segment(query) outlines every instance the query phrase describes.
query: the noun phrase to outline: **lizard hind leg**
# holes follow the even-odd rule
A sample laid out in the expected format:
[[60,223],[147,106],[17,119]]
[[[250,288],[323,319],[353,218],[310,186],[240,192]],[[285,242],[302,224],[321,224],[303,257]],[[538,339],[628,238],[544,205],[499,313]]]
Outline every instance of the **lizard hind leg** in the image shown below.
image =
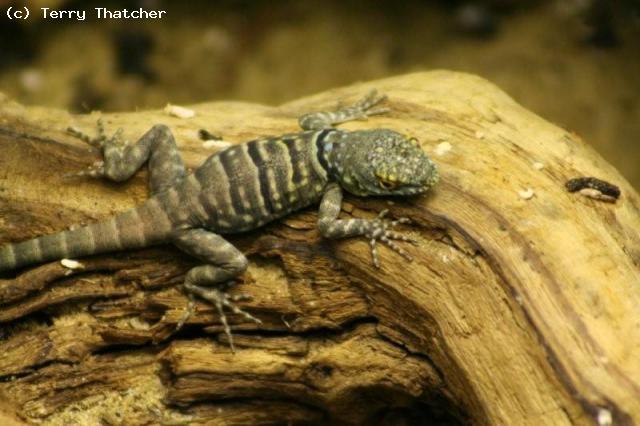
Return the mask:
[[72,127],[68,128],[68,133],[77,138],[101,150],[103,159],[93,164],[88,170],[73,175],[78,176],[103,177],[120,183],[130,178],[145,162],[149,161],[149,181],[151,193],[155,194],[164,190],[181,180],[186,174],[186,169],[178,151],[175,139],[167,126],[159,124],[154,126],[137,141],[133,144],[128,144],[122,137],[123,129],[119,128],[110,138],[106,136],[102,120],[98,120],[96,137],[91,137],[79,130]]
[[377,106],[386,99],[386,95],[380,95],[376,90],[372,90],[364,97],[350,106],[340,108],[335,111],[327,111],[315,112],[303,115],[299,119],[299,124],[302,129],[307,130],[320,130],[330,128],[337,124],[355,120],[362,120],[374,115],[386,114],[390,108]]
[[195,311],[194,295],[199,297],[213,304],[216,308],[228,339],[231,349],[235,352],[232,333],[224,309],[229,309],[234,313],[242,316],[260,325],[261,321],[239,307],[235,302],[248,299],[246,294],[231,296],[225,290],[231,280],[246,270],[247,264],[247,259],[241,252],[219,235],[202,229],[193,229],[180,232],[174,239],[174,244],[182,250],[207,262],[207,264],[192,268],[187,274],[185,279],[184,288],[189,298],[189,304],[183,316],[177,324],[178,330]]

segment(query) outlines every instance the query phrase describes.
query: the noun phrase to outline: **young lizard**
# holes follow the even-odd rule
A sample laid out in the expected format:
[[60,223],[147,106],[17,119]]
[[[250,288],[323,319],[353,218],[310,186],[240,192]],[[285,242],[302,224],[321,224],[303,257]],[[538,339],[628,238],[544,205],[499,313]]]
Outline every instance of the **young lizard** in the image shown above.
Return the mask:
[[348,131],[334,128],[334,124],[385,113],[388,108],[374,107],[386,98],[373,91],[354,105],[331,112],[316,112],[299,117],[302,132],[255,140],[233,146],[211,155],[194,173],[188,175],[170,130],[164,125],[155,125],[133,145],[120,144],[121,128],[110,138],[105,136],[102,122],[98,122],[98,137],[92,138],[70,127],[69,133],[102,150],[103,160],[78,175],[107,178],[118,182],[127,180],[148,160],[151,197],[142,205],[95,224],[0,247],[0,272],[47,261],[143,247],[169,242],[205,263],[188,271],[183,286],[189,298],[189,306],[176,328],[181,327],[194,310],[194,294],[216,306],[232,349],[233,341],[223,307],[258,323],[258,319],[238,307],[235,302],[247,296],[230,296],[223,285],[246,270],[247,257],[221,236],[251,230],[295,211],[320,201],[318,228],[321,236],[332,239],[364,235],[369,240],[374,264],[379,267],[376,242],[380,241],[410,260],[410,256],[391,240],[412,241],[389,228],[407,220],[383,221],[384,212],[376,219],[338,219],[344,190],[359,196],[422,194],[438,181],[437,168],[413,139],[388,129]]

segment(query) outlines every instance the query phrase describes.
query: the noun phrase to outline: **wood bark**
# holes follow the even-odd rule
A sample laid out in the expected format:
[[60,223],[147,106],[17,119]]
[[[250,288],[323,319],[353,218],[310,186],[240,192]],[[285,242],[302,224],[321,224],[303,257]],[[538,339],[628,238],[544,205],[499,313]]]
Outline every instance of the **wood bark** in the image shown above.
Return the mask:
[[[0,242],[19,241],[103,218],[142,202],[146,197],[146,171],[124,184],[63,177],[97,161],[97,153],[65,133],[67,125],[91,131],[101,116],[110,132],[122,127],[128,140],[135,140],[155,123],[166,123],[174,131],[188,167],[195,167],[214,151],[197,138],[201,127],[233,143],[297,130],[296,116],[313,110],[334,108],[337,101],[350,102],[374,87],[388,95],[389,114],[341,126],[348,129],[387,127],[415,137],[438,165],[442,180],[430,194],[408,199],[365,199],[347,196],[343,216],[372,217],[387,207],[393,217],[408,216],[414,222],[404,229],[419,245],[406,247],[415,260],[410,263],[386,248],[380,248],[381,269],[373,267],[366,240],[324,241],[317,235],[315,209],[308,209],[256,231],[229,238],[250,258],[250,266],[234,290],[254,296],[244,306],[265,323],[260,326],[230,315],[238,352],[231,354],[215,311],[204,302],[179,334],[171,334],[187,303],[179,285],[193,260],[169,246],[81,259],[85,269],[72,271],[56,262],[1,277],[0,389],[5,415],[28,422],[134,424],[156,423],[197,424],[510,424],[527,425],[640,424],[640,203],[638,195],[616,170],[576,136],[527,111],[490,83],[475,76],[443,71],[401,76],[338,89],[276,107],[234,102],[194,104],[195,118],[176,118],[159,111],[74,116],[62,111],[21,106],[5,98],[0,99]],[[564,181],[577,176],[596,176],[620,187],[623,195],[613,204],[566,192]]]

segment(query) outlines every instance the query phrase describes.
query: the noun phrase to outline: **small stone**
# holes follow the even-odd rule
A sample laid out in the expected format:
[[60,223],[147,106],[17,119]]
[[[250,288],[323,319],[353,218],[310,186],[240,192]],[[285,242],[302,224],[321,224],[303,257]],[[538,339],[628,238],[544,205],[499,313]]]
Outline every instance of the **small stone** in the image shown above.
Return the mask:
[[434,151],[436,155],[441,156],[445,155],[447,153],[452,149],[452,145],[448,142],[443,142],[439,144],[438,144],[435,149]]
[[234,144],[230,142],[222,140],[208,140],[204,142],[203,141],[202,146],[207,149],[224,149],[229,147]]
[[484,139],[485,137],[485,136],[484,132],[483,132],[479,130],[475,132],[475,137],[478,139]]
[[539,162],[534,162],[533,165],[534,169],[538,170],[542,170],[545,166],[543,163]]
[[614,197],[603,193],[596,189],[592,188],[584,188],[577,191],[582,195],[588,198],[591,198],[597,200],[611,203],[615,203],[617,199]]
[[535,194],[535,193],[532,188],[528,188],[525,190],[518,191],[518,196],[519,194],[520,198],[527,200],[531,199]]
[[84,265],[81,263],[75,260],[67,259],[63,259],[59,261],[63,266],[69,269],[75,270],[80,269],[84,269]]
[[601,408],[598,411],[597,417],[597,421],[599,426],[610,426],[613,424],[613,420],[611,411],[607,409]]
[[164,107],[164,112],[168,115],[180,118],[191,118],[195,116],[195,111],[178,105],[167,104],[165,108]]

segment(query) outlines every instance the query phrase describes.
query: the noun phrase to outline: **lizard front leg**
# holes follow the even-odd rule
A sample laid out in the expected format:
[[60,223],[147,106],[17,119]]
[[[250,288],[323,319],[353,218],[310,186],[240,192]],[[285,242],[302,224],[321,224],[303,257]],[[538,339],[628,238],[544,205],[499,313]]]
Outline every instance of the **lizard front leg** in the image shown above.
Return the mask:
[[392,241],[399,240],[415,243],[415,240],[393,231],[389,229],[398,224],[410,222],[406,217],[393,221],[382,220],[388,211],[386,209],[375,219],[350,219],[342,220],[338,219],[342,200],[342,189],[337,183],[330,183],[322,199],[319,210],[318,227],[320,233],[324,238],[335,239],[356,236],[365,236],[369,241],[374,265],[380,268],[376,245],[380,241],[410,261],[412,257],[403,249]]
[[81,176],[102,177],[118,182],[128,180],[148,159],[149,163],[149,182],[151,194],[161,192],[177,182],[186,175],[185,167],[177,148],[175,140],[170,130],[167,126],[159,124],[154,126],[134,144],[128,144],[122,140],[122,129],[118,129],[112,137],[106,137],[102,121],[98,119],[98,133],[97,137],[91,137],[74,128],[69,128],[68,133],[101,150],[104,159],[98,162],[86,171],[76,174]]
[[332,127],[337,124],[349,121],[365,119],[369,116],[383,114],[390,110],[384,107],[373,108],[386,99],[386,96],[378,94],[376,90],[372,90],[363,98],[351,106],[332,111],[316,112],[304,115],[299,118],[299,124],[303,130],[320,130]]
[[219,286],[223,286],[245,271],[248,263],[246,257],[236,248],[219,235],[202,229],[183,230],[174,237],[173,243],[183,251],[206,262],[208,264],[192,268],[186,275],[184,286],[190,300],[185,314],[177,325],[177,329],[181,328],[185,321],[194,313],[194,294],[212,303],[217,309],[231,348],[235,352],[232,334],[223,308],[226,307],[236,314],[241,314],[246,318],[260,324],[261,320],[240,309],[234,302],[248,298],[246,295],[230,296]]

